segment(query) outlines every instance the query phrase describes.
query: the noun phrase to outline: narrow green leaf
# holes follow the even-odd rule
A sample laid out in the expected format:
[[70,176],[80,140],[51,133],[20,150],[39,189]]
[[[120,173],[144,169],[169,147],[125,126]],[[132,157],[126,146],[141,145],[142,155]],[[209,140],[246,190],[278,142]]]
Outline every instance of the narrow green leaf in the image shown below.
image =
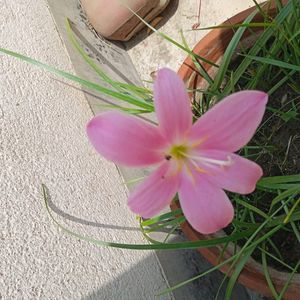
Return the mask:
[[71,24],[71,22],[67,17],[66,22],[66,26],[67,32],[69,39],[74,47],[82,57],[87,64],[95,71],[104,82],[108,83],[111,87],[117,91],[122,92],[132,92],[138,96],[143,97],[141,98],[147,97],[147,94],[152,91],[145,88],[132,85],[125,83],[117,82],[111,79],[89,56],[77,40],[74,33]]
[[128,6],[129,5],[124,4],[127,8],[128,9],[142,22],[150,29],[157,34],[161,36],[161,37],[177,47],[187,53],[195,57],[195,58],[200,60],[213,66],[218,67],[218,65],[213,62],[210,61],[203,57],[198,55],[189,49],[188,49],[170,37],[162,32],[156,29],[147,22],[142,18],[134,11]]
[[253,60],[267,64],[268,64],[280,67],[280,68],[284,68],[299,72],[300,72],[300,66],[287,63],[283,61],[277,60],[271,58],[255,56],[244,54],[240,54],[242,55]]
[[[266,254],[263,250],[261,253],[262,262],[262,266],[266,280],[271,291],[273,295],[273,298],[274,296],[276,300],[278,296],[278,294],[273,283],[269,272],[267,263]],[[265,251],[265,244],[264,242],[262,247]]]
[[250,23],[244,23],[223,25],[223,24],[217,26],[203,27],[197,29],[193,29],[193,31],[202,30],[222,29],[236,29],[242,27],[250,28],[265,27],[273,27],[277,24],[273,22],[252,22]]
[[177,209],[175,210],[161,215],[142,221],[141,224],[143,227],[147,226],[152,225],[161,221],[168,219],[173,218],[178,215],[182,215],[182,209]]
[[295,175],[277,176],[269,177],[265,177],[259,180],[258,185],[259,186],[263,186],[272,184],[285,183],[294,183],[299,182],[300,184],[300,174],[295,174]]
[[[269,40],[274,34],[274,29],[273,27],[269,27],[262,33],[255,43],[251,48],[248,54],[254,56],[255,56],[264,48],[266,44]],[[237,69],[235,70],[234,75],[233,82],[234,80],[234,85],[236,85],[240,79],[245,73],[250,64],[253,62],[252,59],[246,57],[239,65]],[[280,12],[276,17],[274,21],[277,25],[279,28],[286,19],[291,13],[293,10],[292,3],[289,1],[287,4]],[[225,87],[224,92],[226,94],[230,93],[230,89],[231,87],[230,85]]]
[[292,207],[291,209],[287,215],[283,222],[286,224],[287,223],[288,223],[295,210],[299,204],[300,202],[300,198],[298,198],[298,199]]
[[80,84],[92,90],[95,90],[101,93],[112,97],[113,98],[124,101],[133,105],[143,108],[147,110],[153,110],[153,105],[147,104],[125,94],[114,91],[110,89],[105,88],[97,84],[81,78],[43,63],[18,53],[2,48],[0,48],[0,52],[1,52],[24,61],[33,65],[37,66],[50,72],[72,81]]
[[186,218],[183,216],[176,218],[167,222],[165,222],[156,226],[152,226],[148,229],[145,230],[145,233],[149,233],[161,230],[161,229],[172,226],[179,224],[180,224],[186,221]]
[[[191,55],[190,53],[188,54],[192,60],[194,64],[197,68],[200,74],[209,84],[213,84],[213,80],[209,75],[208,73],[199,61],[195,57],[195,55]],[[180,31],[181,36],[183,43],[184,46],[192,52],[192,51],[189,47],[185,38],[182,31]]]
[[173,243],[157,244],[147,245],[149,244],[132,244],[109,242],[103,241],[95,239],[89,236],[85,236],[75,232],[67,228],[58,222],[54,217],[48,202],[48,196],[46,191],[46,187],[43,183],[42,188],[44,202],[47,212],[52,221],[64,232],[70,235],[80,239],[91,243],[97,246],[106,247],[137,250],[163,250],[186,249],[195,249],[203,247],[212,247],[221,244],[247,237],[252,234],[253,230],[246,230],[242,232],[237,233],[233,235],[207,240],[201,240],[194,242]]
[[266,219],[268,218],[268,215],[262,211],[258,208],[245,201],[242,200],[236,197],[235,200],[236,202],[245,207],[249,209],[259,215]]
[[219,269],[223,266],[226,265],[235,259],[236,255],[233,255],[233,256],[228,259],[227,259],[213,267],[202,273],[194,277],[190,278],[189,279],[179,283],[170,288],[166,289],[157,295],[157,296],[161,296],[169,293],[185,285],[190,283],[207,275]]
[[239,262],[236,265],[232,274],[231,275],[226,289],[225,298],[224,300],[231,300],[231,296],[232,294],[233,288],[239,276],[245,265],[251,256],[252,252],[253,254],[254,249],[252,249],[247,251],[239,258]]
[[273,199],[270,209],[271,211],[273,207],[282,200],[292,195],[291,199],[292,198],[295,197],[300,191],[300,185],[296,185],[296,186],[289,189],[283,192]]
[[283,298],[285,293],[288,287],[294,276],[298,270],[300,266],[300,260],[299,260],[295,267],[293,271],[290,275],[283,288],[280,293],[278,300],[284,299]]
[[[213,83],[210,89],[213,90],[219,90],[220,87],[224,80],[225,74],[227,73],[228,67],[231,61],[237,47],[237,46],[241,39],[247,27],[240,27],[236,32],[232,38],[226,49],[224,53],[223,59]],[[245,20],[242,24],[249,24],[253,18],[257,13],[257,10],[256,10],[250,14]]]

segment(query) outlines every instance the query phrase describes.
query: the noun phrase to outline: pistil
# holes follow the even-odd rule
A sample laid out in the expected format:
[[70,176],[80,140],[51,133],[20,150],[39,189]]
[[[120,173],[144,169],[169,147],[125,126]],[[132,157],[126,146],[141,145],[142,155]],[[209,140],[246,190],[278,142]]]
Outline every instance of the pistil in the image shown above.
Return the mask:
[[230,166],[233,164],[233,161],[230,156],[227,156],[227,160],[221,160],[215,159],[199,156],[190,155],[186,155],[186,157],[194,161],[196,161],[209,164],[215,165],[223,167]]

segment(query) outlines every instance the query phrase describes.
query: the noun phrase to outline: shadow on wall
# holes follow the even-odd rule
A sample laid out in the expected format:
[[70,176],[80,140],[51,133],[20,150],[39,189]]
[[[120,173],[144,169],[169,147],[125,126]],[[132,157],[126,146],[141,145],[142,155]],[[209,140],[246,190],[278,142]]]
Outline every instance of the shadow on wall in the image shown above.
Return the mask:
[[[113,224],[107,224],[96,222],[78,217],[68,213],[64,211],[60,208],[53,202],[50,194],[49,191],[45,185],[44,187],[47,194],[47,202],[49,207],[53,212],[61,217],[65,220],[68,220],[78,224],[84,225],[92,227],[107,229],[111,230],[126,231],[134,231],[142,233],[141,232],[138,221],[136,227],[120,226]],[[156,232],[164,233],[168,233],[169,231],[170,230],[166,229],[163,228]]]
[[[170,0],[169,4],[163,12],[156,17],[160,17],[162,18],[157,25],[154,25],[155,29],[160,29],[163,25],[167,23],[170,18],[174,15],[177,9],[179,4],[179,0]],[[143,40],[153,33],[148,27],[143,28],[138,34],[128,41],[124,43],[127,51],[128,50],[132,48],[138,44]]]
[[[169,296],[157,297],[156,295],[160,293],[166,288],[166,284],[161,280],[157,280],[157,277],[162,278],[164,273],[171,287],[181,282],[194,277],[210,269],[211,265],[195,250],[171,250],[163,251],[156,251],[156,255],[163,270],[163,272],[152,262],[156,260],[151,251],[148,257],[136,264],[126,272],[118,276],[112,281],[89,294],[80,300],[113,300],[117,299],[132,300],[173,299]],[[176,300],[197,300],[201,299],[210,300],[214,299],[224,277],[222,273],[215,271],[180,288],[172,292]],[[95,227],[107,229],[129,231],[140,231],[140,228],[119,226],[108,224],[103,224],[79,218],[65,212],[55,205],[46,189],[48,203],[51,210],[65,219],[80,224]],[[238,284],[234,288],[231,300],[251,300],[245,288]],[[178,243],[186,241],[185,237],[180,233],[174,236],[168,241],[171,243]],[[217,299],[220,300],[224,299],[227,281],[225,281]],[[118,268],[112,260],[110,270],[107,271],[114,273]],[[120,250],[120,254],[124,251],[135,251],[133,250]],[[101,277],[103,278],[102,274],[99,274],[99,282]],[[98,282],[97,277],[93,281]],[[160,237],[153,237],[158,239]]]
[[117,230],[130,231],[135,231],[140,232],[140,231],[139,227],[127,227],[110,224],[105,224],[97,222],[95,222],[85,219],[80,218],[70,214],[64,211],[57,206],[56,205],[52,200],[49,191],[46,186],[44,186],[46,194],[47,194],[47,202],[49,207],[53,212],[62,217],[66,220],[68,220],[78,224],[94,227]]
[[[118,277],[113,281],[84,297],[80,300],[112,300],[116,299],[131,300],[147,300],[160,299],[158,300],[173,299],[168,295],[158,297],[157,294],[161,293],[164,289],[164,283],[160,286],[151,281],[143,282],[141,272],[149,272],[149,269],[154,270],[154,268],[149,268],[149,264],[153,264],[153,258],[151,256],[135,265],[125,273]],[[183,281],[193,277],[211,268],[211,266],[196,250],[179,250],[177,251],[157,251],[156,253],[163,268],[170,286],[173,286]],[[201,278],[174,291],[173,293],[175,300],[198,300],[202,299],[209,300],[214,300],[220,285],[224,277],[222,273],[215,271]],[[251,299],[243,286],[237,284],[234,289],[231,300],[249,300]],[[227,280],[219,293],[218,300],[224,300]],[[176,237],[170,242],[177,242],[182,241],[183,237]],[[152,273],[145,277],[150,279],[154,277]],[[139,287],[138,290],[134,290],[133,287]]]

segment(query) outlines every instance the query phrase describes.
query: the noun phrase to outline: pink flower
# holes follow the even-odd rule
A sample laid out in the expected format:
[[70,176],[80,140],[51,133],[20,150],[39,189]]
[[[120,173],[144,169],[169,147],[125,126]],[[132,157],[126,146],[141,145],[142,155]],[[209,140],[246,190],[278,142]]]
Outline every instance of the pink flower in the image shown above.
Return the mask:
[[184,215],[193,228],[202,233],[206,234],[214,232],[226,226],[232,221],[234,214],[233,207],[224,190],[244,194],[253,192],[257,182],[262,175],[262,169],[255,163],[233,153],[243,147],[253,136],[263,116],[268,98],[267,94],[259,91],[244,91],[232,94],[217,104],[192,125],[192,114],[189,99],[182,81],[174,72],[168,69],[162,69],[158,73],[154,88],[154,103],[159,125],[155,126],[145,122],[138,118],[117,112],[107,112],[93,118],[87,126],[88,137],[97,151],[107,159],[119,164],[129,166],[142,166],[157,165],[157,169],[143,182],[139,185],[129,197],[128,204],[132,211],[146,218],[152,217],[168,206],[177,192]]

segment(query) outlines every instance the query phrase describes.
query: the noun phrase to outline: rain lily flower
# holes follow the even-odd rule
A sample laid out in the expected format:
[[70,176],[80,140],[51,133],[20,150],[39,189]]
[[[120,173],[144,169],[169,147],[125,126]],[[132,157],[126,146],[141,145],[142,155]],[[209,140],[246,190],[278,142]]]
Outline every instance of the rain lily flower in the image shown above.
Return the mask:
[[262,119],[268,98],[267,94],[259,91],[243,91],[232,94],[221,101],[208,111],[193,124],[191,106],[183,81],[172,71],[168,69],[161,69],[154,84],[154,103],[159,125],[155,126],[136,117],[116,112],[106,112],[95,117],[90,121],[87,127],[87,133],[90,140],[97,151],[107,159],[121,165],[138,167],[154,165],[158,167],[144,182],[140,183],[129,197],[128,204],[133,212],[145,218],[153,217],[169,204],[178,192],[181,207],[186,218],[194,229],[205,234],[213,233],[228,225],[232,221],[234,214],[233,207],[224,190],[244,194],[253,192],[257,182],[263,174],[261,168],[257,164],[234,153],[248,143],[254,134]]

